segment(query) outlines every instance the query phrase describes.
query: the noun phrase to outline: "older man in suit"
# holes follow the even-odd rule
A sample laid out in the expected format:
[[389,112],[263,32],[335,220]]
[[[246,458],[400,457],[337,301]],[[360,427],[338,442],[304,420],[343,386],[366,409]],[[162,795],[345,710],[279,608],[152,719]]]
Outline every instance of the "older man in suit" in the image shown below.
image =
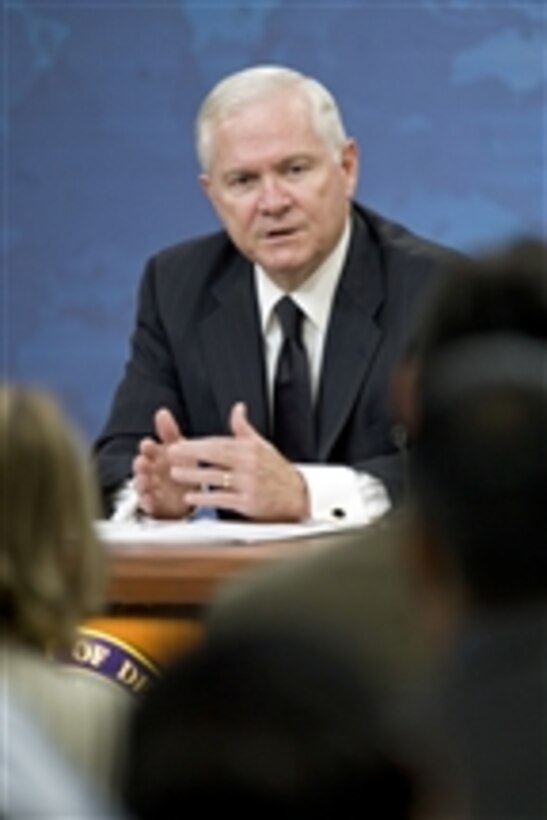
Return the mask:
[[[334,99],[320,83],[289,69],[263,66],[242,71],[221,81],[204,100],[197,119],[197,149],[202,168],[201,183],[223,223],[224,231],[167,249],[150,259],[142,281],[137,324],[133,337],[132,354],[96,449],[101,483],[109,504],[122,483],[131,475],[139,508],[150,516],[182,518],[203,505],[254,519],[267,521],[343,517],[369,521],[401,495],[402,470],[389,409],[390,374],[413,328],[415,313],[448,251],[418,237],[352,201],[358,177],[358,153],[355,141],[347,137]],[[282,314],[281,301],[292,318]]]

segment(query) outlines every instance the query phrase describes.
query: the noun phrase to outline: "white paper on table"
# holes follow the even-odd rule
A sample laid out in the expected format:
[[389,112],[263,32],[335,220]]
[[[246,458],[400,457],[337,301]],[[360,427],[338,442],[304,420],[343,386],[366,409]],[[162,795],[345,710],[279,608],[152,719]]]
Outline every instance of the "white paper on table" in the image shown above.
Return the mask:
[[154,542],[163,544],[230,543],[243,543],[301,538],[341,532],[361,526],[358,522],[309,522],[289,524],[282,523],[264,524],[259,523],[226,521],[205,518],[196,520],[180,521],[162,521],[151,519],[145,519],[138,521],[122,521],[102,520],[95,522],[100,539],[107,543],[123,543],[134,544]]

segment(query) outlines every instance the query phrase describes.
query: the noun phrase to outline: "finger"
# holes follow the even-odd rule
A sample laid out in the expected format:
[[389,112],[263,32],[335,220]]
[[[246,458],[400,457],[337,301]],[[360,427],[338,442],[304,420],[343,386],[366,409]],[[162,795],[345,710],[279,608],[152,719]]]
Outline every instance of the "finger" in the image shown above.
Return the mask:
[[140,493],[139,496],[139,508],[147,515],[152,516],[154,511],[154,500],[152,496],[148,493]]
[[234,471],[228,469],[212,468],[188,468],[175,466],[170,469],[170,477],[179,483],[191,486],[213,488],[219,488],[232,491],[235,489],[235,475]]
[[151,458],[155,455],[157,451],[158,445],[156,441],[148,437],[141,440],[138,447],[139,452],[142,456]]
[[234,436],[239,437],[248,437],[258,435],[255,429],[250,423],[248,419],[246,405],[242,402],[237,402],[232,408],[230,415],[230,429]]
[[168,446],[168,455],[170,462],[174,465],[180,466],[185,462],[208,464],[228,468],[233,467],[237,456],[237,444],[232,437],[219,437],[215,436],[198,439],[187,439],[183,438]]
[[150,489],[150,482],[147,476],[139,475],[134,478],[134,486],[135,490],[140,497],[149,493]]
[[151,464],[149,458],[142,455],[137,455],[133,461],[133,475],[136,476],[148,475],[151,469]]
[[190,506],[195,507],[213,507],[218,509],[229,510],[236,512],[243,513],[242,502],[241,496],[237,493],[232,492],[216,491],[212,492],[206,491],[192,491],[186,493],[184,497],[185,502]]
[[175,442],[181,438],[181,431],[172,413],[167,408],[162,408],[157,411],[154,417],[154,420],[156,432],[160,440],[165,444],[170,444]]

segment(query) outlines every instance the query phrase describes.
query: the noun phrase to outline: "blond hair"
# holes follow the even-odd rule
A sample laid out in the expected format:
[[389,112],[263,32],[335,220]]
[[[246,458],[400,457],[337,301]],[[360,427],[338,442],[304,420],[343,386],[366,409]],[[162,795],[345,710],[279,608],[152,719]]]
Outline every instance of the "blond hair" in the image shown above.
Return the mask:
[[258,100],[266,99],[273,94],[282,91],[296,90],[309,105],[310,115],[317,133],[336,156],[340,156],[347,139],[346,133],[336,101],[326,87],[316,80],[297,71],[282,66],[261,65],[242,70],[228,76],[215,85],[203,102],[198,112],[196,123],[196,149],[201,168],[205,173],[210,170],[214,152],[213,133],[215,125],[224,117]]
[[98,504],[96,485],[84,445],[52,396],[39,389],[0,385],[0,618],[5,636],[44,648],[50,643],[70,640],[74,629],[83,616],[97,609],[103,601],[105,571],[105,553],[95,534],[93,521],[97,514]]

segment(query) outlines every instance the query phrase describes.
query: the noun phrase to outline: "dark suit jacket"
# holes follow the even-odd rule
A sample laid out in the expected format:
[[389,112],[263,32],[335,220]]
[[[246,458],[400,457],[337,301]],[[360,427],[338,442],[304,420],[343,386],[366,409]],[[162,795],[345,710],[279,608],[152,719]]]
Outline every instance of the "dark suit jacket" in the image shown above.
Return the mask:
[[[185,434],[191,437],[225,433],[231,407],[237,400],[246,402],[251,423],[266,437],[270,431],[262,339],[251,263],[238,252],[224,231],[166,249],[149,260],[141,284],[137,324],[132,340],[132,353],[123,379],[116,392],[110,416],[96,446],[100,482],[106,496],[129,475],[139,439],[153,433],[153,414],[161,405],[171,409]],[[393,438],[389,399],[390,376],[415,323],[415,314],[448,251],[421,238],[356,204],[353,209],[353,229],[348,255],[335,296],[326,342],[317,402],[318,462],[349,465],[382,478],[394,498],[400,494],[402,479],[401,461]]]

